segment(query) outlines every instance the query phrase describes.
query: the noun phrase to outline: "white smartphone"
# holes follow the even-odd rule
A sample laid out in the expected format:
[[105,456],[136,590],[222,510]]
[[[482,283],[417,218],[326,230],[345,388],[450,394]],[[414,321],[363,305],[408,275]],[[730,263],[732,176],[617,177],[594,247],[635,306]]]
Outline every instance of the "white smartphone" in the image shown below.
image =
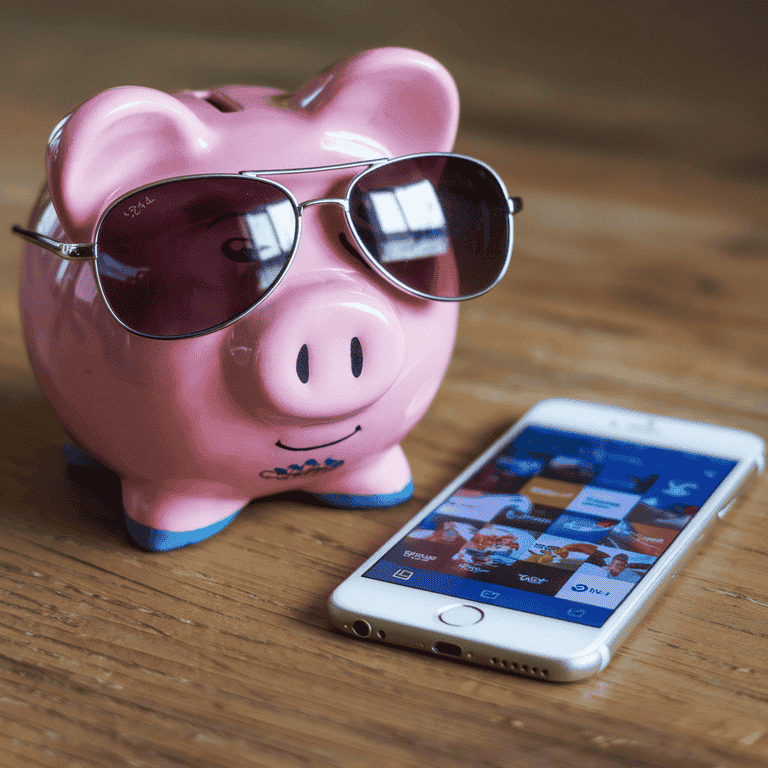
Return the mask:
[[328,601],[332,625],[349,634],[542,679],[571,682],[603,670],[616,650],[749,481],[764,469],[765,442],[748,432],[571,400],[546,400],[537,405],[335,590]]

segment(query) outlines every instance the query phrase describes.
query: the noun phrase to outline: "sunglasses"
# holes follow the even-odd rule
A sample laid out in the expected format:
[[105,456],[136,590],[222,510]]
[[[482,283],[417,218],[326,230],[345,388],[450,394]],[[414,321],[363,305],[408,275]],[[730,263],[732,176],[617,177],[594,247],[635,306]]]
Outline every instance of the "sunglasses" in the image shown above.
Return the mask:
[[[118,323],[136,335],[157,339],[178,339],[198,336],[222,329],[252,311],[274,291],[287,272],[299,246],[302,209],[319,204],[340,204],[356,249],[341,235],[341,242],[392,285],[408,294],[430,300],[453,301],[471,299],[492,289],[504,275],[511,256],[513,237],[512,216],[522,208],[521,198],[509,198],[503,182],[490,167],[474,159],[450,153],[426,153],[391,159],[382,159],[315,168],[188,176],[163,180],[132,191],[112,203],[99,219],[93,244],[71,244],[16,226],[12,230],[28,241],[68,260],[92,262],[96,283],[107,308]],[[368,166],[350,181],[344,198],[320,198],[298,203],[287,187],[264,177]]]

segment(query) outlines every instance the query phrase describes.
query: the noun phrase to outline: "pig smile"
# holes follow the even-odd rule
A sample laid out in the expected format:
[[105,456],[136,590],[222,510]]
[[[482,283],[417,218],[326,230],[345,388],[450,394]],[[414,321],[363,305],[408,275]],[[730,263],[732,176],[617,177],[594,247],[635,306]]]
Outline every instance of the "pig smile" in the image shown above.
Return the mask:
[[346,436],[334,441],[323,444],[305,447],[293,447],[283,444],[281,440],[279,440],[274,444],[280,448],[291,451],[306,451],[319,449],[335,445],[351,437],[362,429],[360,425],[358,425],[353,432]]

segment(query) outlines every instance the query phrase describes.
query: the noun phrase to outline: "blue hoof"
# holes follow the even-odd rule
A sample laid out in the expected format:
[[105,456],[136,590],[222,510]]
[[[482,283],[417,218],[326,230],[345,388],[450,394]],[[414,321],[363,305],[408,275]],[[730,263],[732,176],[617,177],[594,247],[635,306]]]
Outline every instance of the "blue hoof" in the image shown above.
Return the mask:
[[409,481],[401,491],[387,494],[358,495],[352,494],[310,494],[315,498],[323,502],[336,507],[347,508],[371,509],[391,507],[402,503],[410,499],[414,491],[413,480]]
[[127,529],[132,538],[140,547],[152,551],[168,551],[180,548],[203,541],[219,532],[235,519],[241,510],[239,510],[230,516],[206,527],[188,531],[171,531],[152,528],[136,522],[126,514],[124,514]]

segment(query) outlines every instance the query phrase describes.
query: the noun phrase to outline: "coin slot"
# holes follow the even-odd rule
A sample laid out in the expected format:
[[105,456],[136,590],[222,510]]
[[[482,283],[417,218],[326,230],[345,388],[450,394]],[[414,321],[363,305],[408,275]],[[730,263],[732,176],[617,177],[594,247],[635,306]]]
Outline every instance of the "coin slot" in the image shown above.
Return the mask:
[[227,113],[242,111],[242,106],[237,102],[225,95],[214,91],[215,92],[210,92],[204,97],[204,101],[210,104],[220,112]]

